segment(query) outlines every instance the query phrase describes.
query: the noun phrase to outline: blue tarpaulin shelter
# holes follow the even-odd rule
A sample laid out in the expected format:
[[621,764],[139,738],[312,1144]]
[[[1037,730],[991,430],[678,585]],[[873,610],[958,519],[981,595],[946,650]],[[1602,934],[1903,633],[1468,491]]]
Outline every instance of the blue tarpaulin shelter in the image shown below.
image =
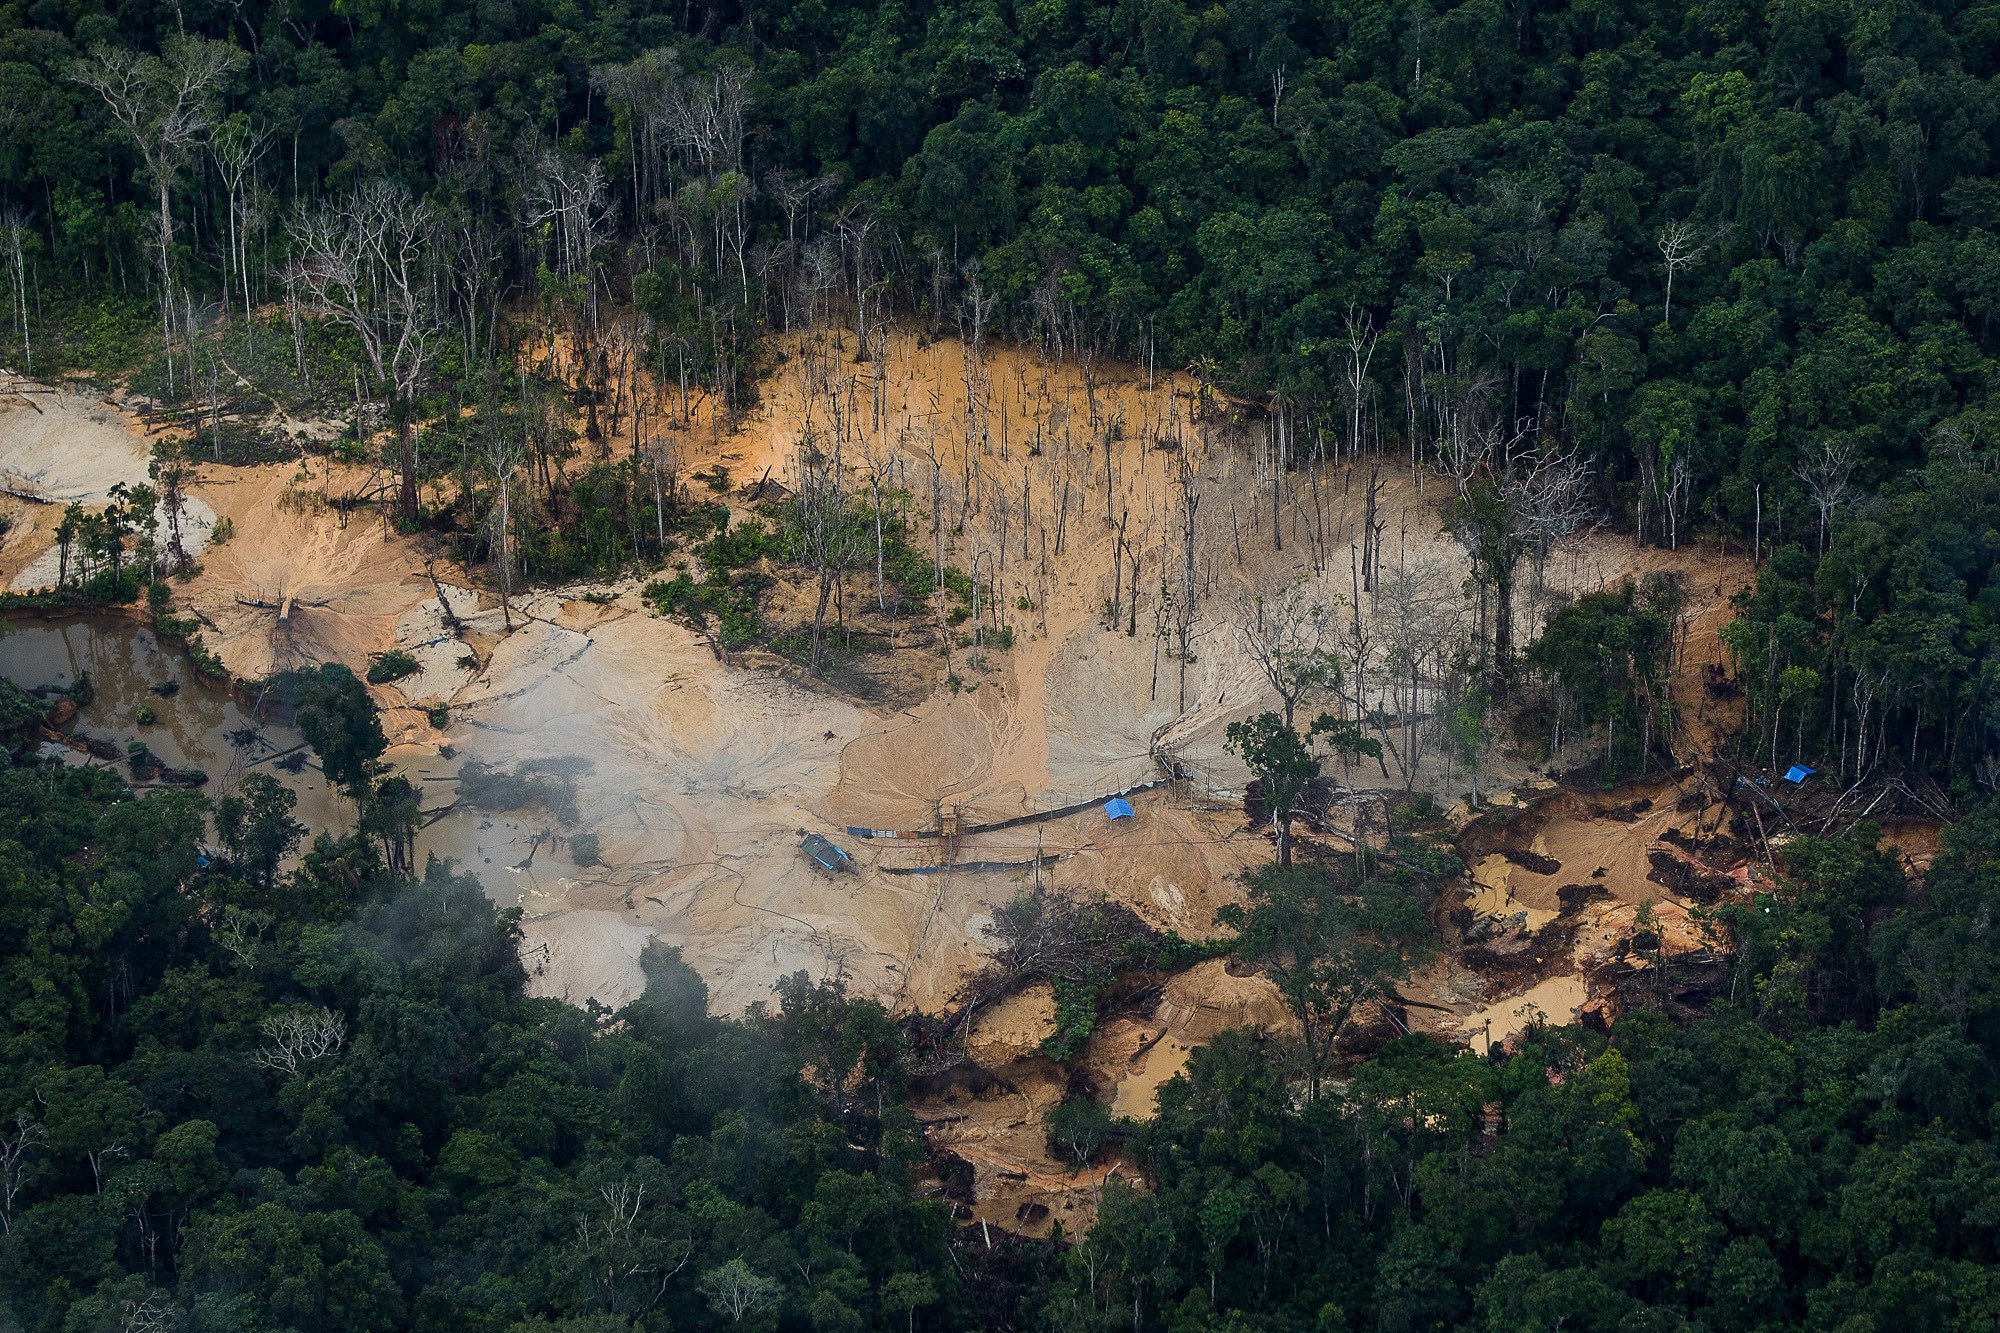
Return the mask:
[[851,860],[847,853],[822,835],[814,833],[806,835],[801,844],[802,849],[809,858],[825,870],[837,872],[850,868]]
[[1792,765],[1785,775],[1786,780],[1795,784],[1802,783],[1807,778],[1815,774],[1816,770],[1800,765]]
[[1104,809],[1108,818],[1113,820],[1135,817],[1135,812],[1129,801],[1121,797],[1114,797],[1106,802]]

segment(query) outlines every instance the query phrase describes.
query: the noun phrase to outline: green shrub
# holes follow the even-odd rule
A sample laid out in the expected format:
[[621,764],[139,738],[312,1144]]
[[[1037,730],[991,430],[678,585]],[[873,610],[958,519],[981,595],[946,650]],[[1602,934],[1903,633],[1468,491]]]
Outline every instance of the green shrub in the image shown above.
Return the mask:
[[367,681],[371,684],[387,684],[417,673],[421,668],[417,659],[409,652],[399,649],[392,649],[377,656],[371,663],[367,672]]
[[581,867],[601,865],[599,838],[594,832],[581,832],[570,837],[569,842],[571,858],[576,865]]
[[771,535],[761,522],[751,519],[720,531],[699,548],[699,553],[711,575],[741,569],[773,553],[776,547]]
[[1108,977],[1096,982],[1077,982],[1060,978],[1053,983],[1056,1006],[1055,1031],[1040,1044],[1042,1053],[1059,1062],[1071,1059],[1080,1051],[1094,1030],[1099,990],[1110,981]]

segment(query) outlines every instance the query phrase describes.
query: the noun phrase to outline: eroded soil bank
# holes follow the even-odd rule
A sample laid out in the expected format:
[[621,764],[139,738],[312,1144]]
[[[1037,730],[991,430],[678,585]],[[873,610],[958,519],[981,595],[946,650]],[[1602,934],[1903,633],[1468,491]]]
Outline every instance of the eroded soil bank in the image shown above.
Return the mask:
[[[1295,582],[1377,636],[1397,633],[1414,590],[1467,617],[1461,550],[1440,532],[1441,487],[1387,458],[1286,471],[1274,520],[1262,423],[1200,405],[1198,385],[1112,365],[1082,374],[1027,354],[897,338],[874,362],[790,357],[743,422],[700,420],[678,441],[684,472],[726,466],[732,513],[750,514],[752,482],[782,476],[801,430],[829,428],[817,400],[831,374],[848,395],[847,458],[912,495],[915,539],[930,543],[934,497],[945,560],[993,580],[979,645],[867,617],[874,587],[858,570],[844,604],[882,640],[835,690],[772,653],[718,654],[708,637],[649,609],[639,580],[538,591],[509,606],[353,498],[369,478],[324,461],[202,469],[193,498],[235,530],[174,593],[227,667],[244,678],[403,648],[421,669],[375,691],[394,744],[388,758],[424,792],[420,852],[452,858],[525,918],[523,953],[540,993],[615,1006],[637,995],[648,941],[678,945],[727,1012],[764,998],[784,973],[832,974],[900,1009],[939,1011],[986,958],[993,912],[1037,877],[1122,903],[1149,925],[1199,939],[1272,846],[1243,815],[1244,769],[1223,743],[1227,724],[1273,703],[1237,625],[1254,597]],[[1409,1004],[1382,1021],[1480,1044],[1504,1040],[1536,1017],[1606,1019],[1610,979],[1646,969],[1692,977],[1710,945],[1690,916],[1689,875],[1659,875],[1656,855],[1695,858],[1742,890],[1752,876],[1707,839],[1714,806],[1678,786],[1599,799],[1560,794],[1516,755],[1485,754],[1477,787],[1537,809],[1513,823],[1485,818],[1466,837],[1473,867],[1443,923],[1450,949],[1403,989]],[[935,1088],[917,1105],[940,1147],[969,1165],[965,1215],[1030,1232],[1085,1222],[1106,1170],[1081,1174],[1047,1154],[1041,1116],[1078,1076],[1119,1115],[1141,1116],[1192,1049],[1230,1025],[1284,1026],[1270,982],[1210,962],[1179,975],[1107,1019],[1068,1070],[1040,1056],[1048,996],[1026,993],[979,1017],[969,1040],[984,1082]],[[1666,569],[1682,572],[1691,602],[1687,674],[1720,654],[1714,636],[1748,570],[1714,552],[1643,549],[1599,532],[1572,542],[1523,581],[1516,632],[1525,640],[1561,597]],[[50,438],[46,400],[0,412],[0,459],[26,487],[93,495],[144,466],[144,436],[110,408],[73,400]],[[105,700],[92,725],[123,745],[119,722],[165,673],[129,625],[120,644],[44,639],[20,647],[35,685],[101,659]],[[160,713],[161,747],[227,789],[250,761],[227,741],[240,719],[188,687]],[[1434,744],[1385,778],[1371,763],[1335,773],[1350,788],[1429,791],[1463,823],[1472,779]],[[1185,461],[1200,488],[1191,656],[1175,657],[1166,588],[1185,568],[1174,480]],[[1182,780],[1131,796],[1136,818],[1111,822],[1094,803],[1067,816],[950,839],[857,839],[849,827],[912,831],[989,824],[1098,799],[1175,772]],[[0,571],[18,583],[46,556],[43,505],[12,496]],[[1373,491],[1387,577],[1364,589],[1349,559]],[[68,482],[28,464],[74,434],[89,474]],[[829,837],[852,857],[852,870],[830,875],[799,853],[805,833]],[[316,823],[345,820],[309,766],[293,776]],[[780,615],[811,599],[781,576],[770,602]]]

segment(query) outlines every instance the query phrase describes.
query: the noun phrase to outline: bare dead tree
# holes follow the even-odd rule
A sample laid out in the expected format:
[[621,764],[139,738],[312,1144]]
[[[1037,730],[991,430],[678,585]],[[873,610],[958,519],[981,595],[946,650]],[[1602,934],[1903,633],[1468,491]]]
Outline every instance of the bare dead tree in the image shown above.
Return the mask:
[[1372,314],[1350,304],[1345,315],[1345,343],[1341,387],[1346,416],[1348,449],[1350,461],[1358,457],[1362,447],[1363,429],[1368,399],[1370,365],[1382,335],[1375,326]]
[[867,315],[868,297],[872,288],[870,240],[879,223],[874,214],[863,203],[853,202],[846,207],[838,222],[843,248],[849,261],[854,287],[854,313],[857,343],[854,359],[858,362],[867,361],[870,355]]
[[1591,493],[1591,468],[1574,447],[1551,445],[1518,454],[1503,483],[1502,492],[1522,531],[1528,553],[1539,575],[1551,553],[1564,541],[1593,524],[1597,512]]
[[[258,191],[257,171],[274,137],[269,126],[238,115],[224,122],[213,135],[210,150],[226,193],[227,234],[225,240],[229,266],[234,268],[238,281],[244,316],[247,322],[253,306],[247,248]],[[229,297],[229,283],[224,281],[224,305],[226,314]]]
[[1553,546],[1579,529],[1591,515],[1588,465],[1574,448],[1538,442],[1532,422],[1519,422],[1509,431],[1489,423],[1438,439],[1439,463],[1458,491],[1447,517],[1448,528],[1467,549],[1481,594],[1491,593],[1493,666],[1503,669],[1513,654],[1513,586],[1520,559],[1533,554],[1538,571]]
[[181,1325],[182,1312],[166,1291],[151,1288],[141,1299],[125,1301],[121,1307],[119,1321],[120,1333],[170,1333]]
[[662,552],[666,546],[664,526],[666,511],[677,502],[678,482],[680,466],[680,450],[678,438],[671,434],[657,434],[649,437],[641,451],[652,479],[656,513],[657,539]]
[[1691,266],[1705,254],[1707,246],[1696,244],[1696,229],[1687,221],[1673,221],[1664,226],[1658,234],[1657,243],[1663,259],[1666,276],[1662,323],[1669,322],[1674,281],[1678,271]]
[[595,335],[599,308],[597,296],[598,252],[610,237],[612,216],[609,189],[600,162],[551,148],[541,155],[522,195],[523,220],[530,231],[546,227],[553,261],[552,268],[559,279],[575,285],[586,335]]
[[865,540],[850,517],[839,455],[822,448],[814,437],[806,434],[795,446],[792,464],[794,491],[792,500],[793,522],[787,530],[788,555],[813,569],[818,586],[812,627],[810,667],[816,674],[822,669],[825,615],[839,580],[866,556]]
[[1269,594],[1245,592],[1233,608],[1231,620],[1270,687],[1280,700],[1285,728],[1294,728],[1296,710],[1305,700],[1340,689],[1343,669],[1340,657],[1341,622],[1336,609],[1320,598],[1309,582],[1300,579]]
[[248,968],[253,965],[265,933],[273,926],[275,919],[271,914],[230,905],[222,910],[211,929],[212,936],[235,960],[239,967]]
[[1414,789],[1425,756],[1444,676],[1466,645],[1466,608],[1457,577],[1444,563],[1433,561],[1383,571],[1383,593],[1370,627],[1382,649],[1371,670],[1357,673],[1356,709],[1379,734],[1407,789]]
[[1283,548],[1282,495],[1287,466],[1287,434],[1289,401],[1281,395],[1273,395],[1272,415],[1268,431],[1269,459],[1271,470],[1271,508],[1273,551],[1281,553]]
[[599,1185],[595,1198],[577,1210],[571,1255],[607,1308],[630,1319],[656,1306],[673,1278],[685,1267],[696,1245],[688,1217],[652,1198],[645,1182],[622,1177]]
[[1985,437],[1987,423],[1976,412],[1966,412],[1940,422],[1931,434],[1930,443],[1937,455],[1951,462],[1953,466],[1963,471],[1991,471],[2000,466],[2000,453],[1988,447],[1990,443]]
[[514,475],[525,451],[525,444],[505,428],[494,428],[485,438],[484,458],[496,492],[487,519],[490,529],[490,546],[498,568],[503,614],[503,628],[511,634],[511,584],[513,563],[512,534]]
[[25,239],[29,233],[29,220],[21,210],[10,204],[0,214],[0,240],[4,240],[10,279],[13,311],[23,350],[24,369],[31,374],[33,369],[31,325],[27,299],[28,295],[24,253]]
[[529,233],[545,235],[553,258],[552,270],[568,294],[564,303],[575,314],[571,361],[576,386],[586,406],[588,439],[601,443],[602,435],[597,409],[603,386],[598,252],[611,236],[612,217],[608,183],[598,161],[554,149],[543,152],[522,194],[522,219]]
[[705,74],[685,76],[673,81],[664,108],[666,133],[672,147],[685,154],[705,178],[711,179],[725,172],[740,171],[749,105],[749,70],[730,64]]
[[122,133],[139,153],[143,170],[154,186],[157,213],[154,243],[161,281],[162,328],[168,347],[169,389],[173,389],[172,326],[176,306],[172,265],[175,231],[170,195],[180,174],[195,157],[218,118],[222,85],[246,60],[242,52],[223,43],[182,36],[168,37],[159,56],[101,45],[71,67],[71,78],[101,95]]
[[1692,494],[1693,465],[1685,451],[1676,451],[1668,465],[1666,483],[1664,487],[1670,549],[1678,549],[1678,522]]
[[366,183],[347,200],[298,217],[291,227],[297,286],[318,313],[355,333],[376,387],[389,397],[399,436],[400,517],[412,526],[418,518],[417,461],[412,410],[433,358],[437,322],[427,270],[432,260],[430,211],[397,185],[379,180]]
[[1851,476],[1857,461],[1857,454],[1853,437],[1845,435],[1823,436],[1798,462],[1795,471],[1813,499],[1819,514],[1819,553],[1824,554],[1832,513],[1845,500]]
[[260,1029],[269,1044],[251,1056],[251,1063],[257,1067],[278,1070],[288,1075],[296,1075],[301,1067],[340,1049],[346,1037],[346,1020],[339,1012],[325,1007],[293,1006],[269,1012],[260,1023]]
[[829,314],[831,294],[842,282],[840,246],[834,238],[822,235],[807,243],[801,262],[797,280],[805,307],[803,323],[808,328],[818,327]]
[[41,1122],[32,1118],[24,1111],[18,1111],[12,1130],[0,1130],[0,1235],[10,1232],[17,1199],[26,1184],[31,1154],[47,1140],[47,1133]]
[[990,291],[983,282],[983,269],[976,257],[967,261],[962,268],[964,287],[960,302],[961,328],[970,325],[970,337],[963,340],[969,440],[980,440],[985,434],[982,413],[988,387],[984,356],[986,330],[999,299],[998,293]]
[[1173,623],[1177,653],[1178,675],[1178,711],[1186,712],[1187,669],[1191,658],[1194,631],[1198,618],[1197,549],[1198,539],[1198,514],[1202,498],[1194,465],[1184,450],[1176,456],[1174,491],[1181,550],[1181,577],[1178,595],[1173,600]]
[[662,174],[668,163],[670,106],[676,83],[682,76],[680,57],[671,49],[649,50],[622,64],[599,67],[591,71],[591,82],[620,113],[626,140],[634,220],[643,221],[669,189]]
[[786,237],[783,254],[789,280],[784,285],[784,330],[790,333],[793,323],[792,299],[803,245],[810,237],[813,205],[817,199],[831,191],[839,182],[839,178],[831,173],[809,178],[787,171],[775,169],[766,174],[764,182],[765,193],[777,202],[786,219]]
[[888,462],[870,455],[867,466],[874,545],[875,579],[878,611],[886,612],[885,569],[886,527],[887,523],[885,481],[889,468]]

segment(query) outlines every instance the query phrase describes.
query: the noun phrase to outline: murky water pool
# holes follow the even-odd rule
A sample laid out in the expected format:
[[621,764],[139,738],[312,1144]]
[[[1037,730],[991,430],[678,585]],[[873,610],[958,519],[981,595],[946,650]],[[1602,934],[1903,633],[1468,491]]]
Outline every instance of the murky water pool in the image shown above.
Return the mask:
[[[94,695],[69,730],[72,737],[110,743],[120,757],[108,760],[53,743],[47,751],[68,761],[110,767],[140,789],[150,784],[135,778],[126,754],[129,744],[142,743],[164,766],[207,774],[201,789],[212,798],[229,793],[253,767],[265,770],[298,793],[296,817],[313,830],[345,825],[353,817],[344,800],[329,789],[295,727],[254,718],[227,693],[200,680],[182,650],[163,644],[149,628],[120,620],[78,616],[59,619],[9,622],[0,636],[0,675],[31,691],[65,687],[87,673]],[[140,722],[141,708],[149,709],[153,721]],[[307,761],[293,772],[290,766],[302,758]]]

